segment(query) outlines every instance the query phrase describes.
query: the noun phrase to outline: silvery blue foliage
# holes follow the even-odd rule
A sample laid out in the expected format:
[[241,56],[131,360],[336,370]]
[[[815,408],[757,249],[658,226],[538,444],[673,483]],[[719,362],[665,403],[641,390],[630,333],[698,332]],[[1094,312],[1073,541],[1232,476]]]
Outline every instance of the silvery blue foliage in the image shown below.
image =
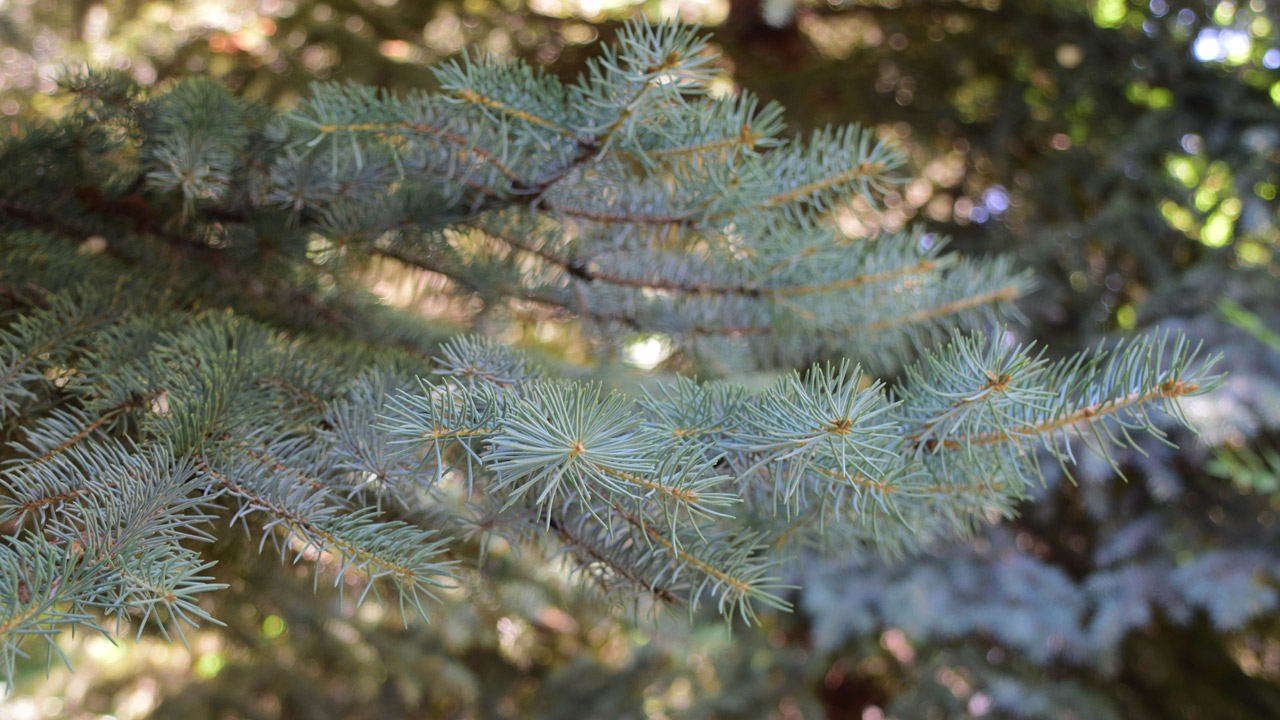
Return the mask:
[[[1199,342],[1165,331],[1117,339],[1060,359],[1004,330],[1015,300],[1034,285],[1011,258],[963,258],[914,229],[850,237],[831,219],[856,197],[873,203],[898,182],[905,155],[870,129],[852,126],[785,138],[777,107],[714,95],[715,56],[705,36],[681,24],[631,22],[572,85],[524,65],[473,55],[439,70],[440,91],[397,97],[368,87],[321,85],[286,115],[243,102],[207,79],[190,79],[152,97],[118,74],[69,79],[80,104],[66,120],[17,134],[0,147],[0,299],[0,417],[12,432],[0,478],[0,522],[14,528],[0,555],[0,661],[9,669],[27,637],[51,639],[66,624],[97,628],[94,612],[156,621],[163,633],[206,619],[199,594],[217,589],[196,546],[213,538],[211,503],[284,558],[328,560],[341,593],[354,572],[360,601],[390,589],[402,612],[428,616],[427,601],[458,580],[460,539],[509,539],[563,554],[571,568],[617,598],[756,621],[759,608],[790,609],[790,586],[779,575],[805,551],[899,553],[988,524],[1069,465],[1091,479],[1184,422],[1180,401],[1211,392],[1221,380]],[[1097,643],[1070,621],[1093,597],[1029,558],[1004,565],[918,565],[865,601],[922,634],[990,633],[1036,660],[1084,653]],[[597,382],[559,377],[505,344],[473,335],[442,343],[446,322],[388,308],[363,290],[373,266],[442,283],[441,301],[473,307],[477,327],[499,314],[511,324],[581,324],[596,349],[644,333],[664,333],[690,365],[717,368],[722,354],[777,373],[766,387],[675,377],[637,399]],[[1191,571],[1168,604],[1207,602]],[[1213,602],[1226,622],[1237,622],[1241,607]],[[978,601],[992,588],[1007,589],[995,606]],[[1234,579],[1220,563],[1202,570]]]
[[[1015,532],[998,527],[985,533],[975,545],[955,546],[909,562],[889,563],[872,560],[829,566],[807,577],[800,607],[811,619],[816,646],[829,652],[860,636],[877,635],[886,628],[899,628],[921,653],[954,640],[985,638],[1034,665],[1049,666],[1058,663],[1096,669],[1104,675],[1115,671],[1121,646],[1128,634],[1147,625],[1157,611],[1176,622],[1187,622],[1195,612],[1205,612],[1219,630],[1236,630],[1276,609],[1280,562],[1273,553],[1251,549],[1209,551],[1180,566],[1159,554],[1144,554],[1138,545],[1128,557],[1113,559],[1109,567],[1078,581],[1019,547]],[[997,699],[1030,699],[994,682],[985,688]],[[1030,712],[1031,717],[1055,717],[1050,713]],[[997,668],[979,668],[983,672],[997,672]]]
[[[1274,618],[1280,603],[1280,537],[1266,496],[1237,495],[1228,478],[1205,478],[1203,468],[1213,448],[1234,436],[1253,439],[1275,429],[1280,356],[1214,316],[1195,315],[1164,324],[1211,337],[1216,346],[1230,348],[1223,361],[1229,376],[1222,393],[1190,401],[1184,408],[1202,434],[1198,437],[1179,437],[1180,451],[1149,440],[1113,455],[1128,475],[1127,486],[1104,458],[1078,455],[1069,492],[1091,523],[1087,554],[1069,557],[1045,546],[1068,503],[1061,492],[1068,478],[1051,470],[1021,509],[1027,520],[1017,526],[986,529],[970,544],[940,544],[920,557],[893,563],[868,557],[841,563],[818,562],[804,578],[800,606],[812,621],[815,643],[833,653],[894,628],[903,632],[920,657],[940,656],[939,664],[962,669],[991,707],[1017,717],[1056,718],[1069,711],[1077,717],[1122,717],[1105,685],[1090,687],[1068,679],[1073,668],[1085,678],[1112,680],[1123,670],[1125,643],[1160,623],[1189,627],[1203,617],[1215,631],[1229,636]],[[924,712],[937,698],[922,690],[902,694],[891,707],[904,718]],[[977,645],[998,648],[999,654],[949,655],[948,647]],[[1212,518],[1217,502],[1233,513]]]

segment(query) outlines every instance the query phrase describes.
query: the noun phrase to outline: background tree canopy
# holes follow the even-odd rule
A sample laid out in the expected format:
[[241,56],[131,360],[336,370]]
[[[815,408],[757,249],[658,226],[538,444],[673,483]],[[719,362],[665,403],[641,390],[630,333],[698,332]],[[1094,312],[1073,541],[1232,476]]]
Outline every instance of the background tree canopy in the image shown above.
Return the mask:
[[[292,106],[312,80],[352,80],[402,92],[436,83],[427,66],[470,46],[544,65],[567,79],[635,13],[704,22],[722,54],[717,82],[725,94],[741,86],[786,106],[793,132],[857,121],[905,147],[911,181],[889,191],[871,217],[891,231],[917,219],[965,254],[1013,253],[1040,284],[1018,307],[1028,320],[1014,332],[1064,353],[1137,330],[1178,329],[1224,355],[1225,386],[1184,406],[1201,435],[1174,432],[1178,450],[1150,440],[1117,458],[1128,480],[1084,453],[1074,482],[1051,473],[1016,519],[985,530],[972,542],[936,545],[920,557],[884,563],[872,558],[826,560],[806,566],[796,614],[763,614],[760,627],[727,633],[713,617],[636,622],[607,613],[562,578],[495,549],[492,584],[445,597],[431,624],[403,624],[371,607],[339,607],[336,595],[311,592],[312,576],[248,548],[242,537],[217,539],[218,580],[229,585],[212,611],[228,628],[193,633],[190,649],[154,638],[116,647],[99,638],[66,643],[78,670],[44,679],[43,657],[24,663],[0,717],[309,717],[435,715],[450,717],[828,717],[1259,718],[1280,716],[1279,486],[1280,353],[1274,340],[1280,246],[1276,198],[1280,175],[1280,37],[1273,2],[983,1],[765,2],[444,2],[5,2],[1,16],[0,129],[67,111],[67,98],[53,92],[56,68],[79,61],[122,70],[143,84],[164,87],[192,73],[209,74],[249,100]],[[590,364],[579,333],[539,323],[504,324],[469,307],[436,306],[431,311],[475,326],[557,361]],[[661,372],[698,370],[655,334],[618,349],[619,360]],[[370,275],[370,287],[387,305],[411,305],[436,288],[419,276]]]

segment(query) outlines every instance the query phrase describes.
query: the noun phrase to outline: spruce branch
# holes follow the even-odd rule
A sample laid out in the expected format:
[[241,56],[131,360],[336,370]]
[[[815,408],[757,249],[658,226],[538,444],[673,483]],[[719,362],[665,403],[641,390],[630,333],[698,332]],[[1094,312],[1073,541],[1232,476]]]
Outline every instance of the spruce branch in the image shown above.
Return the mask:
[[491,117],[499,116],[526,123],[536,129],[541,128],[568,139],[575,139],[578,134],[565,125],[569,111],[566,104],[566,90],[558,79],[541,69],[535,69],[522,62],[504,62],[489,55],[478,53],[465,53],[456,61],[446,62],[432,69],[441,87],[456,96],[456,102],[476,105]]
[[[454,563],[437,559],[447,541],[434,539],[430,533],[398,521],[378,521],[376,508],[362,508],[346,513],[337,513],[337,507],[324,503],[325,493],[313,493],[306,483],[293,482],[291,473],[273,477],[244,470],[243,466],[234,466],[239,472],[234,474],[216,471],[205,458],[196,461],[200,471],[221,485],[231,494],[244,502],[236,518],[245,518],[250,511],[260,511],[270,516],[264,530],[281,527],[285,536],[279,539],[282,553],[295,538],[300,546],[294,550],[300,555],[313,548],[319,554],[333,553],[341,559],[335,585],[339,585],[343,572],[350,568],[364,573],[369,582],[366,594],[378,579],[389,578],[398,588],[402,614],[406,602],[425,619],[427,615],[421,597],[434,598],[433,588],[451,587],[446,580],[454,575],[447,569]],[[251,483],[234,480],[236,475],[257,478]]]
[[584,515],[576,527],[553,515],[548,522],[548,527],[555,533],[565,552],[573,558],[581,573],[587,574],[608,598],[618,584],[626,584],[628,593],[647,593],[668,607],[684,601],[682,588],[678,584],[660,581],[658,576],[666,566],[665,560],[651,555],[648,562],[636,546],[618,543],[616,537],[595,523],[588,521]]
[[[1146,336],[1063,359],[1008,341],[1003,326],[1033,282],[1006,258],[964,259],[919,227],[850,237],[832,213],[875,205],[898,178],[904,155],[869,129],[848,126],[784,140],[781,109],[750,97],[710,98],[717,65],[705,37],[685,25],[632,23],[570,85],[520,63],[474,54],[436,71],[443,92],[397,96],[358,86],[317,85],[295,111],[279,117],[199,78],[151,94],[115,75],[70,81],[84,101],[68,119],[4,140],[0,158],[12,170],[0,182],[0,416],[11,439],[0,480],[0,663],[10,672],[24,640],[115,617],[165,632],[208,620],[196,600],[213,589],[203,545],[222,528],[212,506],[230,503],[230,518],[289,559],[326,561],[339,587],[349,570],[366,578],[359,600],[394,585],[403,614],[470,573],[458,561],[502,538],[564,558],[615,602],[650,595],[660,607],[704,607],[754,623],[761,608],[789,609],[789,569],[806,551],[899,553],[1013,511],[1046,456],[1068,464],[1080,440],[1109,458],[1144,432],[1163,439],[1181,398],[1210,391],[1220,378],[1184,336]],[[661,334],[673,347],[672,367],[783,370],[764,390],[727,380],[647,379],[638,399],[591,380],[594,369],[549,370],[505,343],[460,333],[468,325],[498,334],[527,321],[587,325],[593,343],[612,349],[640,332]],[[431,291],[405,307],[464,307],[443,319],[391,307],[362,286],[429,278]]]
[[[1012,456],[1039,446],[1061,462],[1071,458],[1070,438],[1078,437],[1104,457],[1110,459],[1109,446],[1124,445],[1137,448],[1130,431],[1145,430],[1162,439],[1164,435],[1148,414],[1154,406],[1178,417],[1176,399],[1212,391],[1222,380],[1209,370],[1217,359],[1205,356],[1184,335],[1140,337],[1127,346],[1121,342],[1051,364],[1022,347],[1000,347],[983,338],[953,339],[948,353],[908,372],[908,413],[916,427],[907,436],[908,445],[917,453],[963,453],[969,457],[988,450]],[[963,390],[950,396],[938,394],[938,374],[946,375]]]

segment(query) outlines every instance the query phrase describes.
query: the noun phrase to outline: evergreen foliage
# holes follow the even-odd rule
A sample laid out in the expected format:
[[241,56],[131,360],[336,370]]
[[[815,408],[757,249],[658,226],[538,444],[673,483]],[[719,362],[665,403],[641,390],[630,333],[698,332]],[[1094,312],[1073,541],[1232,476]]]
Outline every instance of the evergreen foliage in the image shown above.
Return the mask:
[[[1163,324],[1201,338],[1222,352],[1228,381],[1212,395],[1189,400],[1182,409],[1205,431],[1195,440],[1174,429],[1178,450],[1146,438],[1109,456],[1130,478],[1120,483],[1106,459],[1082,452],[1071,483],[1053,467],[1045,467],[1046,484],[1033,489],[1015,521],[983,530],[972,543],[939,546],[907,563],[887,564],[874,558],[830,560],[809,571],[798,605],[812,624],[810,637],[837,657],[863,657],[877,648],[884,633],[897,633],[914,657],[886,673],[904,684],[882,707],[893,717],[964,717],[980,706],[997,716],[1056,719],[1065,713],[1102,718],[1216,717],[1250,719],[1280,713],[1280,693],[1247,648],[1267,647],[1274,637],[1280,563],[1276,556],[1276,475],[1264,461],[1274,440],[1278,354],[1259,343],[1271,332],[1257,315],[1224,301],[1247,333],[1226,324],[1212,310],[1223,295],[1218,272],[1200,272],[1167,291],[1192,310]],[[1268,314],[1274,306],[1274,278],[1236,271],[1228,294]],[[1168,297],[1156,297],[1152,303],[1174,306]]]
[[[117,74],[93,74],[64,81],[79,105],[64,121],[27,128],[0,148],[0,293],[7,311],[0,351],[0,413],[9,441],[0,508],[0,635],[6,671],[31,635],[48,639],[69,624],[105,629],[104,616],[174,632],[208,618],[198,601],[214,584],[199,545],[235,523],[288,559],[321,559],[336,586],[349,570],[365,575],[357,601],[391,588],[404,614],[431,615],[426,599],[454,583],[471,557],[462,537],[553,547],[611,598],[648,607],[713,605],[751,622],[758,607],[790,608],[782,565],[809,549],[903,552],[1009,512],[1043,474],[1043,458],[1072,463],[1077,436],[1107,457],[1156,427],[1148,412],[1178,413],[1178,399],[1211,391],[1219,378],[1184,335],[1151,336],[1056,360],[1015,340],[1001,325],[1031,283],[1008,259],[961,259],[924,231],[878,232],[869,214],[861,236],[840,229],[854,195],[874,203],[904,162],[897,149],[854,126],[787,140],[777,106],[710,94],[715,57],[691,27],[630,23],[572,85],[518,64],[474,54],[436,71],[442,91],[394,96],[358,86],[319,85],[295,110],[280,117],[198,77],[153,96]],[[782,375],[760,392],[729,381],[672,380],[634,398],[476,335],[456,337],[455,323],[387,308],[361,288],[374,263],[389,263],[447,278],[450,293],[480,309],[460,318],[480,330],[498,323],[580,321],[602,357],[636,335],[663,334],[703,376],[780,367]]]

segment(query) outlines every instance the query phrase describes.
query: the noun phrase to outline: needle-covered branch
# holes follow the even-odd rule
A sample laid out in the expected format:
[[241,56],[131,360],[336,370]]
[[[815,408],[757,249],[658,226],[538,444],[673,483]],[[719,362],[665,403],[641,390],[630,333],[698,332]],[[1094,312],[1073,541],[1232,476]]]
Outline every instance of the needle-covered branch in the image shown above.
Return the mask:
[[[475,54],[437,70],[441,91],[400,97],[358,86],[320,85],[288,114],[253,105],[201,77],[152,93],[118,74],[94,74],[65,83],[78,103],[65,120],[16,132],[0,151],[0,424],[8,440],[0,480],[0,664],[9,673],[29,637],[51,642],[66,627],[107,625],[104,616],[167,633],[209,619],[199,601],[219,586],[208,577],[208,540],[235,525],[340,586],[356,585],[358,601],[391,589],[405,611],[430,616],[433,593],[483,582],[486,551],[557,555],[614,601],[694,611],[705,606],[752,623],[764,608],[788,609],[795,562],[807,551],[896,553],[1011,512],[1045,457],[1069,463],[1080,441],[1105,454],[1147,432],[1164,439],[1182,397],[1211,391],[1218,377],[1183,336],[1140,337],[1062,360],[1011,342],[1002,326],[1034,283],[1007,258],[963,259],[922,228],[890,228],[874,208],[904,167],[904,156],[874,130],[849,126],[785,140],[781,109],[750,96],[712,97],[718,64],[707,40],[691,27],[633,22],[570,84],[523,64]],[[582,357],[607,358],[639,333],[659,335],[672,354],[665,370],[695,368],[710,379],[620,378],[616,363],[548,367],[493,337],[575,337]],[[741,371],[769,371],[774,382],[735,383]]]

